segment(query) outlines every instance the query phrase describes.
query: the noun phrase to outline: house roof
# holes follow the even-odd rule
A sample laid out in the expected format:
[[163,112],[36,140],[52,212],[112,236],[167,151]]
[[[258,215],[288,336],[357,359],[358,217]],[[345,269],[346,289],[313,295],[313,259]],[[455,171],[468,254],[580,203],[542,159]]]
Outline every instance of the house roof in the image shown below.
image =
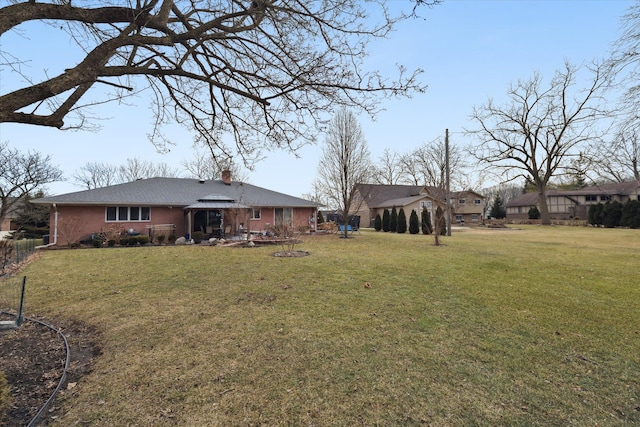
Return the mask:
[[237,207],[241,205],[257,207],[318,207],[317,203],[241,182],[233,182],[226,184],[221,180],[205,180],[178,178],[149,178],[111,186],[48,197],[33,200],[33,203],[46,204],[73,205],[129,205],[133,204],[143,206],[178,206],[185,207],[195,205],[199,203],[226,203]]
[[423,199],[428,198],[433,198],[426,194],[419,194],[419,195],[407,197],[388,200],[379,205],[371,206],[371,208],[382,208],[399,207],[403,207],[411,204]]
[[[547,191],[547,197],[553,197],[595,195],[628,195],[640,192],[640,181],[632,181],[621,183],[611,183],[594,186],[585,187],[580,189],[572,190],[551,190]],[[538,205],[538,192],[530,192],[517,197],[509,201],[505,207],[532,206]]]
[[424,186],[404,185],[391,185],[369,184],[356,184],[357,189],[367,206],[371,208],[386,205],[388,200],[399,199],[419,195],[425,188]]

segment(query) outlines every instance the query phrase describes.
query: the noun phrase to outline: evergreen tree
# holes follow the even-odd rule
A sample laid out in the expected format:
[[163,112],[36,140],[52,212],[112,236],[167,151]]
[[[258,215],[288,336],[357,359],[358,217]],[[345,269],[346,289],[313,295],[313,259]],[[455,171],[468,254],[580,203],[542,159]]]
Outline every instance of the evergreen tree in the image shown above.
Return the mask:
[[502,200],[499,195],[496,195],[494,202],[491,208],[490,214],[492,218],[498,219],[502,219],[506,217],[506,209],[503,205],[503,204]]
[[397,211],[395,206],[393,206],[393,207],[390,214],[389,226],[389,230],[392,232],[397,232]]
[[375,218],[374,225],[376,231],[381,231],[382,227],[382,219],[379,213],[378,213]]
[[383,212],[382,223],[382,229],[384,232],[388,232],[390,229],[390,215],[388,210],[386,209],[385,208]]
[[608,202],[603,206],[602,215],[603,221],[603,225],[608,228],[614,228],[620,226],[620,222],[622,214],[622,204],[617,201]]
[[324,217],[321,211],[318,211],[318,215],[317,222],[319,224],[321,224],[325,222]]
[[406,215],[403,208],[400,208],[397,218],[397,232],[401,234],[406,233],[407,229],[407,220]]
[[410,234],[418,234],[420,230],[420,228],[418,216],[415,210],[412,210],[410,215],[409,224],[409,230]]
[[541,218],[540,217],[540,213],[537,207],[535,206],[534,206],[530,208],[528,212],[528,218],[533,220]]
[[428,210],[424,207],[421,213],[421,229],[423,234],[428,235],[432,233],[433,232],[430,218],[430,214]]
[[624,205],[622,210],[621,223],[622,227],[628,227],[633,229],[640,228],[640,200],[628,200]]
[[603,224],[603,216],[602,218],[603,205],[600,203],[590,206],[588,213],[588,223],[594,226],[599,226]]
[[14,223],[19,231],[18,236],[29,239],[40,238],[44,235],[49,233],[49,207],[42,205],[38,205],[31,203],[32,199],[44,197],[44,192],[38,192],[33,196],[29,195],[25,196],[24,200],[18,210]]

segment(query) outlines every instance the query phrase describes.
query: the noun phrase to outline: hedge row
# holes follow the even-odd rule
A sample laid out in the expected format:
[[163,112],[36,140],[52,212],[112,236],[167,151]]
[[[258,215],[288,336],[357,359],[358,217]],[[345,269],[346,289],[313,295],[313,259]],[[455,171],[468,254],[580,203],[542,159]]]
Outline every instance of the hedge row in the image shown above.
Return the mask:
[[588,223],[595,226],[603,226],[609,228],[619,227],[640,228],[640,200],[629,200],[623,204],[617,201],[606,202],[605,204],[599,203],[590,207],[588,213]]

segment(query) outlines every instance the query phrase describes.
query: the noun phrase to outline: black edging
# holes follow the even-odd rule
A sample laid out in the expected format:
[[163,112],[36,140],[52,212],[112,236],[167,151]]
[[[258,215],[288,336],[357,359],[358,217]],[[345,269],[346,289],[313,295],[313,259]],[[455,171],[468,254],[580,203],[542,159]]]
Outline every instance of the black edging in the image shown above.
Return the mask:
[[[66,379],[68,369],[70,361],[70,349],[65,335],[59,330],[47,323],[32,318],[24,317],[24,320],[33,322],[46,327],[59,334],[63,339],[65,347],[66,355],[64,367],[62,375],[57,386],[48,399],[27,425],[27,427],[33,427],[37,426],[43,413],[47,410],[57,395]],[[8,314],[13,314],[11,313],[2,312]]]

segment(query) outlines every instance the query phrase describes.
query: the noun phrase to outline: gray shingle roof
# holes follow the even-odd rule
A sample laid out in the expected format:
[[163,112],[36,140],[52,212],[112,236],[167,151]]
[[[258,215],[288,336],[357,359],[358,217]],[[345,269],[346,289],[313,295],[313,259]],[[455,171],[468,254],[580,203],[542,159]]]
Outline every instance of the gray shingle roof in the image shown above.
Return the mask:
[[[631,181],[622,183],[611,183],[594,186],[590,186],[575,190],[547,190],[547,196],[569,196],[592,195],[627,195],[632,194],[640,189],[640,181]],[[518,196],[507,203],[505,207],[532,206],[538,204],[538,192],[531,192]]]
[[232,182],[228,185],[221,180],[205,180],[178,178],[150,178],[101,188],[70,193],[33,200],[34,203],[44,204],[75,205],[129,205],[133,204],[143,206],[178,206],[185,207],[201,201],[208,201],[212,199],[232,201],[245,205],[256,207],[318,207],[317,203],[241,182]]

